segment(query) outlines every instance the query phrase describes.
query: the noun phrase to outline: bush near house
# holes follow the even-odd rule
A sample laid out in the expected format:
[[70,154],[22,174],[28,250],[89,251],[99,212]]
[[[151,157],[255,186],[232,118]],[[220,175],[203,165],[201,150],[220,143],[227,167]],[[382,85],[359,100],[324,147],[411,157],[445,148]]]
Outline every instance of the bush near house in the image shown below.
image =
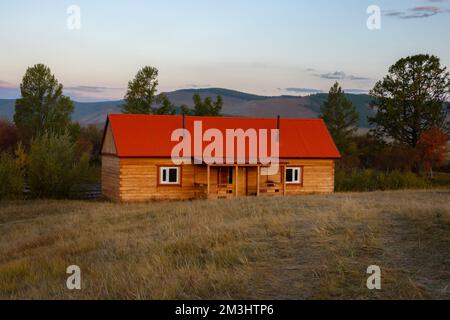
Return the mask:
[[0,152],[9,152],[11,153],[13,151],[18,140],[18,131],[14,124],[4,119],[0,119]]
[[75,145],[68,134],[58,135],[46,133],[32,141],[29,157],[27,174],[32,196],[36,197],[57,198],[68,197],[72,188],[84,178],[89,168],[89,155],[84,154],[78,162],[75,156]]
[[341,192],[351,191],[364,192],[379,190],[390,190],[413,189],[423,189],[431,187],[431,182],[427,179],[410,172],[393,171],[388,173],[368,169],[364,170],[354,170],[349,173],[342,170],[337,170],[335,184],[336,191]]
[[22,173],[19,166],[11,155],[3,152],[0,156],[0,199],[11,198],[17,198],[22,195],[24,183]]

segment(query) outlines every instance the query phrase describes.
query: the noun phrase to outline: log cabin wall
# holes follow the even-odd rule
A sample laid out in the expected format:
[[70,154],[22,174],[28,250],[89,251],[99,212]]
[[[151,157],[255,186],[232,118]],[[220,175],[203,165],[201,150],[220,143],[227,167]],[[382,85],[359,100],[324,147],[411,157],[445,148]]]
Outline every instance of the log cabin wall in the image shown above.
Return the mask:
[[289,159],[287,167],[303,167],[303,179],[302,184],[298,185],[287,184],[286,187],[286,195],[309,194],[320,193],[325,194],[334,192],[335,170],[335,164],[334,160],[311,160],[293,159]]
[[[136,202],[154,200],[183,200],[201,198],[207,198],[207,167],[202,165],[182,165],[180,173],[180,185],[159,185],[158,180],[158,171],[160,166],[173,167],[172,159],[144,158],[119,158],[115,156],[102,155],[102,190],[104,195],[114,201],[131,202]],[[334,192],[334,160],[313,160],[289,159],[287,167],[302,167],[302,184],[286,184],[286,195],[292,195]],[[257,167],[239,167],[238,184],[238,196],[256,195]],[[276,195],[283,195],[284,166],[281,166],[278,174],[271,176],[260,176],[260,190],[264,190],[269,182],[276,182],[280,191]],[[210,198],[217,198],[217,188],[219,167],[210,167]]]
[[121,200],[120,197],[120,165],[119,158],[115,156],[102,155],[102,168],[101,172],[102,186],[102,194],[108,198],[112,200],[117,202]]
[[163,185],[159,184],[158,176],[158,171],[161,166],[172,167],[174,166],[171,159],[136,158],[120,158],[120,187],[121,201],[127,202],[155,200],[184,200],[191,199],[196,197],[195,178],[199,171],[192,165],[182,165],[180,173],[180,185]]

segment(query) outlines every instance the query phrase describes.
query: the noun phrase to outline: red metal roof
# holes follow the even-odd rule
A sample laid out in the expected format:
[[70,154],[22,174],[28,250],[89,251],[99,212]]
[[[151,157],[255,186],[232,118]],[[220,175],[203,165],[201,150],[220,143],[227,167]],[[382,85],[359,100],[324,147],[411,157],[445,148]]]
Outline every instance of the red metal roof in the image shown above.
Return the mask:
[[[170,141],[173,130],[183,128],[183,116],[111,114],[108,118],[112,129],[117,150],[117,156],[122,157],[170,157],[174,146],[179,143]],[[340,155],[322,119],[280,119],[280,158],[303,158],[326,159],[338,159]],[[201,117],[185,116],[185,128],[189,130],[193,139],[194,135],[194,121],[202,121],[203,132],[211,128],[219,129],[225,137],[226,129],[253,129],[257,130],[264,129],[277,129],[277,119],[241,118],[213,117]],[[204,142],[204,147],[210,143]],[[268,134],[270,140],[270,130]],[[270,153],[270,143],[268,147]]]

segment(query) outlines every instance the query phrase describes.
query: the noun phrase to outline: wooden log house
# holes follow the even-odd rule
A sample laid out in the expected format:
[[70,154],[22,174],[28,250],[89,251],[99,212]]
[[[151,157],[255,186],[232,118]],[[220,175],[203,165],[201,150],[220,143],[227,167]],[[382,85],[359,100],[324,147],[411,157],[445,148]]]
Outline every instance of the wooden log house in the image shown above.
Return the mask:
[[[133,115],[114,114],[108,116],[101,148],[102,168],[102,191],[105,197],[117,202],[137,202],[155,200],[181,200],[205,198],[227,198],[249,196],[278,196],[312,194],[317,193],[324,194],[334,192],[334,177],[335,161],[341,157],[322,119],[261,119],[245,118]],[[227,129],[258,130],[264,129],[268,130],[279,129],[279,153],[278,172],[267,176],[267,164],[238,161],[234,163],[218,164],[194,163],[194,156],[190,164],[175,165],[172,159],[172,150],[179,141],[171,141],[172,133],[177,129],[186,129],[194,135],[194,122],[201,122],[203,130],[216,129],[223,133],[225,138]],[[200,149],[204,149],[210,142],[203,142]],[[196,155],[194,145],[192,154]],[[248,139],[246,149],[249,149]]]

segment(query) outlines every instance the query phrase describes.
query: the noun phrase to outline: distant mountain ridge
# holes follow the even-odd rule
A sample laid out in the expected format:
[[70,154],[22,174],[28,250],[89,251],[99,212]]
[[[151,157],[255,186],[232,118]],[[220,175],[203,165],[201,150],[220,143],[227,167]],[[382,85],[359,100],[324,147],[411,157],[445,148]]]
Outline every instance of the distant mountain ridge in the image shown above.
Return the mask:
[[[297,96],[263,96],[226,89],[220,88],[205,88],[203,89],[183,89],[167,93],[170,100],[177,106],[185,105],[192,106],[192,96],[197,93],[203,98],[209,96],[213,98],[218,95],[222,96],[224,103],[222,113],[227,116],[273,118],[279,116],[286,118],[318,118],[320,111],[320,107],[327,98],[327,94],[321,93],[303,97]],[[106,118],[109,113],[120,113],[123,100],[116,101],[86,102],[74,102],[75,108],[72,118],[76,121],[83,125],[96,124],[104,123]],[[360,121],[359,126],[362,128],[368,128],[367,116],[373,113],[369,106],[371,100],[370,96],[363,94],[347,94],[347,96],[354,104],[360,114]],[[15,99],[0,99],[0,117],[13,120]]]

